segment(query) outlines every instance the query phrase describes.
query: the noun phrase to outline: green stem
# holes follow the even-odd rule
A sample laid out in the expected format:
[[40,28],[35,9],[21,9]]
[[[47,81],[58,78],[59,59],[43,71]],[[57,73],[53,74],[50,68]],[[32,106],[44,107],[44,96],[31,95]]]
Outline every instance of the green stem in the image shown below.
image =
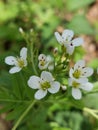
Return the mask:
[[98,93],[98,90],[94,90],[90,92],[85,93],[87,94],[85,95],[89,94]]
[[35,74],[38,75],[38,74],[35,67],[34,60],[34,55],[33,48],[33,44],[31,43],[30,51],[31,55],[31,60],[33,69]]
[[98,119],[98,115],[95,114],[93,110],[85,107],[83,110],[87,112],[97,119]]
[[25,90],[21,93],[23,94],[23,98],[24,98],[27,91],[27,86],[25,78],[25,74],[22,72],[20,72],[20,77],[24,87],[23,89]]
[[35,103],[36,101],[35,100],[32,102],[31,103],[28,107],[23,113],[17,121],[15,125],[13,126],[12,130],[16,130],[16,129],[19,125],[23,119],[28,113]]

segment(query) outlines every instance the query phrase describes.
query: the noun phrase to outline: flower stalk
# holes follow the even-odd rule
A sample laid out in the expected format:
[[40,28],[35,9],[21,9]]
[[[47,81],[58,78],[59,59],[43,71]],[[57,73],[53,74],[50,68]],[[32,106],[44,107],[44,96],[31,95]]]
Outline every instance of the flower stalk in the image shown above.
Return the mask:
[[84,107],[83,111],[84,111],[90,114],[97,119],[98,119],[98,114],[97,116],[98,110],[94,110],[86,107]]
[[33,46],[33,42],[30,43],[30,48],[31,60],[32,65],[35,75],[38,75],[34,62],[34,51]]
[[35,101],[34,99],[28,107],[23,113],[17,121],[15,125],[13,126],[12,130],[16,130],[19,125],[23,119],[28,113],[34,105],[36,103],[36,99]]

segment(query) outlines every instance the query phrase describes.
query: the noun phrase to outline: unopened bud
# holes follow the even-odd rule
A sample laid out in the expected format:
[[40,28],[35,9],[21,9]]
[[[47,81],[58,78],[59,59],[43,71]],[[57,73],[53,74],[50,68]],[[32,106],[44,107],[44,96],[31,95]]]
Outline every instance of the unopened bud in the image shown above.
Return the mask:
[[67,87],[63,85],[62,87],[61,85],[62,90],[64,90],[64,92],[67,88]]
[[31,28],[30,30],[31,34],[33,32],[33,28]]
[[58,53],[58,48],[57,47],[55,48],[54,49],[53,51],[55,55],[56,54]]
[[24,32],[22,28],[20,26],[19,31],[19,32],[23,34]]

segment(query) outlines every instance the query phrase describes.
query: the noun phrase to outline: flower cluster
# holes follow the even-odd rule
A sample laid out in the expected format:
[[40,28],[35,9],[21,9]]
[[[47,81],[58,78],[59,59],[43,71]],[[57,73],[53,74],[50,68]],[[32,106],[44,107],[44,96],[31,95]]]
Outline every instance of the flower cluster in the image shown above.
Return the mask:
[[70,78],[69,79],[69,85],[72,86],[72,96],[76,99],[81,99],[82,95],[80,89],[86,90],[87,91],[91,91],[93,87],[93,86],[89,81],[88,83],[88,78],[87,77],[91,76],[93,73],[93,69],[89,67],[86,67],[85,65],[85,61],[83,60],[81,60],[77,62],[74,67],[70,69],[69,74]]
[[[38,75],[34,74],[35,75],[30,76],[27,82],[28,86],[33,89],[37,89],[37,91],[34,96],[35,98],[35,99],[39,100],[43,98],[47,95],[48,92],[52,94],[54,94],[60,91],[60,86],[63,90],[70,89],[68,88],[72,87],[72,95],[74,99],[81,99],[82,97],[81,89],[88,91],[91,91],[93,87],[92,83],[88,82],[88,77],[92,75],[93,73],[93,69],[85,66],[85,61],[83,60],[78,61],[74,66],[74,67],[69,70],[69,69],[67,66],[70,60],[69,56],[67,59],[68,54],[69,55],[72,55],[74,51],[75,47],[79,46],[83,44],[83,40],[82,38],[78,38],[72,39],[74,35],[74,32],[71,30],[64,30],[61,36],[58,32],[55,32],[55,36],[57,40],[61,45],[62,48],[63,46],[63,51],[62,49],[63,54],[61,57],[58,55],[54,58],[49,55],[46,56],[45,54],[39,54],[38,59],[38,64],[34,69],[38,70]],[[25,67],[29,67],[26,65],[30,64],[28,63],[27,54],[27,48],[23,47],[20,52],[20,57],[9,56],[5,58],[5,63],[9,65],[13,65],[13,66],[9,71],[10,74],[16,73],[20,71]],[[69,72],[68,82],[67,86],[65,83],[62,83],[62,79],[63,77],[63,81],[67,72],[68,73]],[[60,76],[61,73],[64,76],[62,77]],[[56,77],[60,77],[59,78],[56,79]],[[56,59],[57,57],[57,60],[53,60]],[[56,81],[57,79],[59,80],[57,81]],[[61,58],[58,58],[59,57]],[[33,63],[34,65],[34,62]],[[67,87],[68,86],[70,87]]]

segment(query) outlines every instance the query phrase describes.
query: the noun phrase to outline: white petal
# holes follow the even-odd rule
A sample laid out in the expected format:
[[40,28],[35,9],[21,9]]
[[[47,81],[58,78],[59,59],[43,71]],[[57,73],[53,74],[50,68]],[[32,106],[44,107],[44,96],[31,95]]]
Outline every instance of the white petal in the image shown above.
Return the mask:
[[21,69],[20,67],[13,67],[9,70],[9,74],[10,72],[11,74],[19,72]]
[[60,87],[60,83],[56,81],[55,80],[52,84],[51,82],[51,88],[50,88],[47,90],[51,93],[57,93],[59,91]]
[[83,77],[75,80],[78,80],[76,81],[80,83],[84,83],[88,82],[88,78]]
[[74,34],[75,33],[71,30],[64,30],[62,34],[62,37],[65,42],[66,40],[69,41],[71,40]]
[[47,93],[47,89],[46,91],[44,91],[40,89],[41,90],[39,90],[36,92],[34,98],[35,96],[35,99],[39,100],[45,97]]
[[47,69],[48,65],[49,64],[45,64],[43,67],[40,62],[39,62],[38,66],[40,70],[42,70]]
[[68,44],[66,48],[66,51],[69,55],[73,55],[72,54],[74,51],[74,46],[70,46],[70,44]]
[[78,99],[76,100],[81,99],[82,95],[80,89],[72,88],[72,97],[73,95],[74,99]]
[[75,46],[79,46],[83,44],[83,42],[84,42],[82,38],[74,38],[76,39],[72,40],[72,44]]
[[88,80],[87,78],[81,78],[77,79],[73,78],[69,78],[68,80],[69,86],[72,86],[73,81],[74,81],[80,84],[80,85],[85,83],[89,81]]
[[54,64],[49,64],[48,67],[48,68],[51,72],[54,68]]
[[20,52],[20,56],[22,59],[26,59],[27,57],[27,48],[23,47]]
[[92,75],[93,73],[93,69],[89,67],[87,67],[83,69],[82,70],[83,77],[88,77]]
[[38,57],[38,60],[46,60],[46,56],[44,54],[40,54]]
[[46,80],[44,81],[49,81],[49,82],[53,81],[53,77],[51,73],[46,71],[43,71],[41,74],[41,79]]
[[27,66],[27,60],[24,60],[24,67]]
[[69,78],[68,81],[69,86],[72,86],[73,79],[71,78]]
[[69,75],[72,79],[74,71],[72,68],[71,68],[69,72]]
[[57,40],[61,45],[63,44],[63,40],[61,36],[58,32],[56,32],[54,33]]
[[46,59],[47,59],[47,62],[52,62],[53,60],[53,59],[49,54]]
[[74,66],[74,70],[78,69],[82,69],[80,68],[85,67],[85,61],[83,60],[79,60]]
[[82,84],[80,88],[87,91],[91,91],[93,88],[93,84],[88,82],[84,84]]
[[40,83],[41,79],[39,77],[35,76],[31,76],[28,81],[28,86],[34,89],[40,88]]
[[9,56],[5,58],[5,63],[9,65],[15,65],[16,59],[14,56]]

